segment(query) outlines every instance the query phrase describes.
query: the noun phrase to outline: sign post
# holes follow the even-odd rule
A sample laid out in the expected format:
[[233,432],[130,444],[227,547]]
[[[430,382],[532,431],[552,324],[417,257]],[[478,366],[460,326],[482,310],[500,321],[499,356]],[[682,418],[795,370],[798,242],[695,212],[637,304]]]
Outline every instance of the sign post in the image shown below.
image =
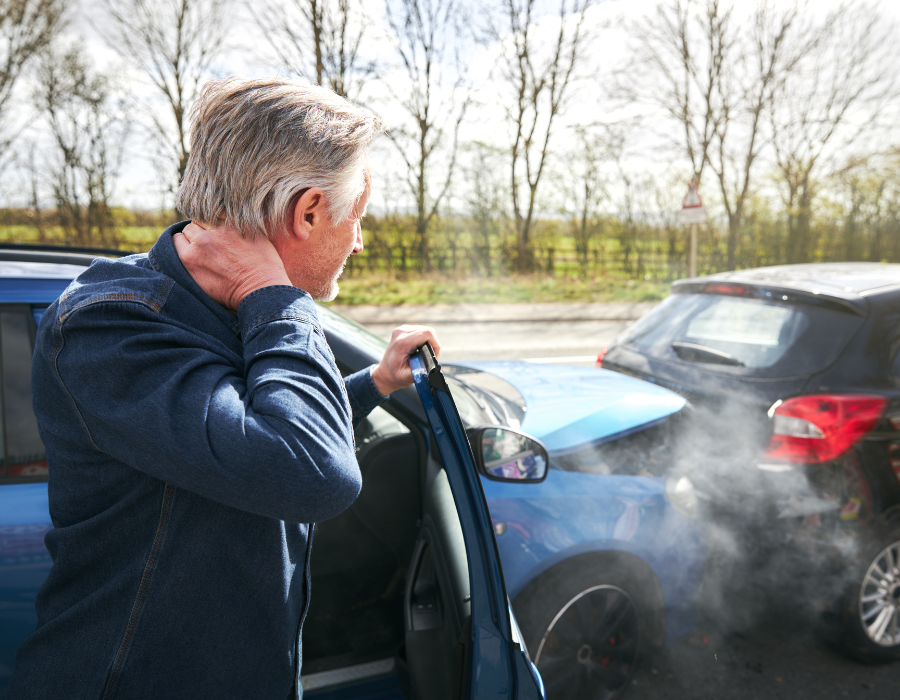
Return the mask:
[[690,245],[688,275],[694,278],[697,274],[697,243],[698,225],[707,221],[707,214],[699,194],[699,183],[697,178],[693,177],[690,182],[688,191],[683,200],[682,208],[679,212],[679,223],[690,225]]

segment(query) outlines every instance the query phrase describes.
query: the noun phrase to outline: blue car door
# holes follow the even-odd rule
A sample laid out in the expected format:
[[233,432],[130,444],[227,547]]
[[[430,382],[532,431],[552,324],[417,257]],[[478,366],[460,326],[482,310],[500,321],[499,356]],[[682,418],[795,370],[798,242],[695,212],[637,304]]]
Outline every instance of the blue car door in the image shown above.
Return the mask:
[[[425,345],[410,361],[416,388],[430,425],[456,507],[467,553],[471,611],[454,654],[459,657],[463,668],[458,697],[470,700],[535,699],[544,697],[541,681],[522,644],[510,609],[488,508],[464,428],[440,368],[429,345]],[[423,594],[412,601],[409,625],[415,629],[418,619],[425,627],[435,605],[427,596],[427,586],[422,586]],[[414,591],[419,585],[421,564],[415,564],[411,584]],[[409,654],[421,645],[417,642],[411,644],[408,637]]]

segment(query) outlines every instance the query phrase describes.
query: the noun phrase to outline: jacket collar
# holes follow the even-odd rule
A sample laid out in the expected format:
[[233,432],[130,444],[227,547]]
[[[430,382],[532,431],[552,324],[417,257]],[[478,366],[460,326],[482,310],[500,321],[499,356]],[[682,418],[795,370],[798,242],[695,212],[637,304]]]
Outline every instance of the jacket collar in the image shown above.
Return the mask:
[[188,291],[206,306],[214,316],[233,332],[236,336],[240,336],[240,326],[238,317],[230,312],[207,295],[194,280],[183,265],[174,246],[173,236],[182,231],[191,221],[185,220],[168,227],[149,251],[148,258],[151,266],[159,272],[173,279],[175,283]]

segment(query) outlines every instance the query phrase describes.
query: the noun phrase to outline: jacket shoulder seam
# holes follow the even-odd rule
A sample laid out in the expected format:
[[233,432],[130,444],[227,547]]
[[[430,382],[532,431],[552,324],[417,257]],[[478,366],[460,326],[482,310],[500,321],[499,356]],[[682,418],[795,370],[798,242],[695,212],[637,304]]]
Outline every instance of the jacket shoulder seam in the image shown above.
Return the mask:
[[70,308],[66,308],[59,316],[58,324],[62,324],[76,312],[84,308],[104,303],[129,302],[140,304],[146,306],[159,314],[175,281],[167,277],[155,297],[132,292],[113,292],[94,295],[89,298],[79,302]]
[[[59,367],[59,359],[65,345],[65,338],[63,332],[64,323],[78,310],[91,306],[108,302],[128,302],[137,303],[150,308],[159,314],[175,282],[170,278],[166,278],[159,292],[153,300],[142,295],[129,293],[113,293],[97,295],[77,304],[59,315],[54,326],[54,342],[50,360],[53,371],[61,387],[70,400],[91,445],[95,449],[100,450],[74,397],[68,388]],[[65,293],[60,301],[65,301]]]

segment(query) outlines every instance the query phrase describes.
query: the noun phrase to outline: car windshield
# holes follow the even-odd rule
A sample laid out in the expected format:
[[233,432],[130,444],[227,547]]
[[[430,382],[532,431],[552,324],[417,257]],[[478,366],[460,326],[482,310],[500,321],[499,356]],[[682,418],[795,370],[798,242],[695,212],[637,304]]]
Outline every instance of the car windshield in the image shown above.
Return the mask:
[[[462,420],[467,426],[486,425],[503,425],[514,429],[520,427],[526,410],[524,398],[512,385],[493,374],[459,366],[446,365],[443,369]],[[376,358],[382,357],[387,346],[387,342],[358,323],[354,322],[320,304],[316,304],[320,320],[327,330],[357,345]]]
[[488,425],[501,425],[516,429],[520,428],[526,409],[524,398],[511,384],[491,373],[453,365],[444,365],[443,371],[458,411],[462,420],[466,426]]
[[830,364],[864,320],[858,316],[833,309],[803,304],[790,304],[752,298],[713,294],[673,294],[621,336],[617,344],[627,346],[643,354],[660,359],[694,364],[705,369],[769,378],[777,378],[809,374],[822,370]]

